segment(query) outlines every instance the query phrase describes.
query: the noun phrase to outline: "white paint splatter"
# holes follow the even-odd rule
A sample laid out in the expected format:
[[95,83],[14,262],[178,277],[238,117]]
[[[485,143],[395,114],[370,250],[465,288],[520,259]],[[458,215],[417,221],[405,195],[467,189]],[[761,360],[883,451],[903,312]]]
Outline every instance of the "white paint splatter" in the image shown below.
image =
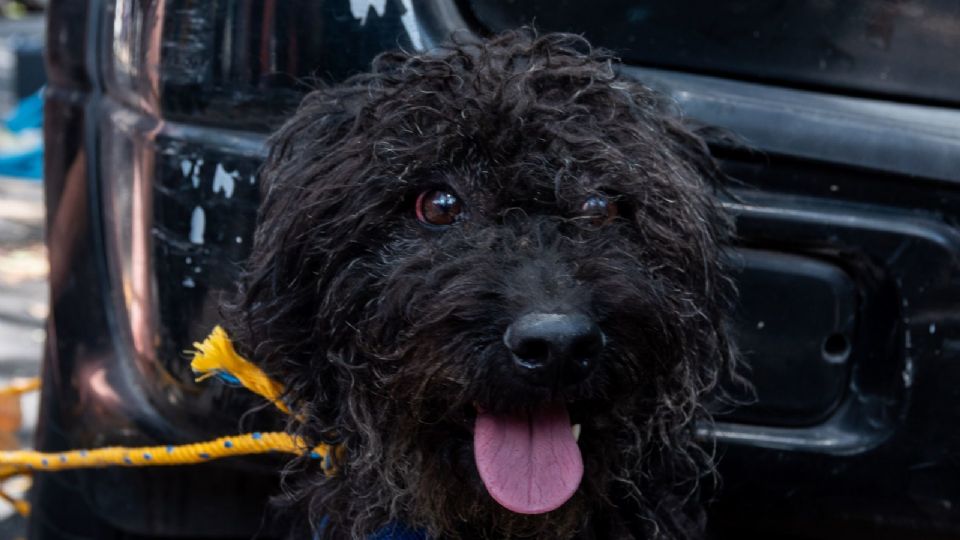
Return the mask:
[[237,173],[229,173],[223,168],[222,164],[217,164],[213,181],[213,191],[216,192],[222,191],[227,198],[230,198],[234,192]]
[[191,224],[189,236],[190,242],[197,244],[204,244],[205,216],[203,209],[199,206],[196,206],[193,211],[191,219]]
[[185,260],[186,263],[189,264],[192,262],[192,258],[190,257],[186,257]]
[[760,330],[764,329],[765,326],[765,322],[763,321],[758,321],[758,322],[756,326],[757,329]]
[[181,169],[183,176],[189,176],[193,168],[193,163],[189,160],[185,159],[180,162]]
[[384,15],[386,3],[386,0],[350,0],[350,7],[353,17],[360,20],[360,25],[365,25],[367,17],[370,7],[373,7],[377,15],[381,17]]
[[237,244],[241,244],[243,241],[242,237],[241,236],[237,236],[235,239],[235,240]]
[[929,326],[929,332],[931,335],[936,333],[936,325],[932,323]]
[[188,276],[182,281],[182,285],[185,287],[190,288],[194,288],[195,286],[195,282],[192,278]]
[[412,0],[401,0],[401,2],[404,7],[405,11],[401,18],[402,23],[407,32],[413,46],[418,50],[422,50],[423,46],[419,28],[416,23]]
[[193,170],[193,174],[191,180],[192,184],[194,188],[198,188],[200,183],[200,174],[201,168],[204,162],[202,158],[196,160]]
[[[400,0],[404,12],[401,16],[401,21],[410,39],[412,45],[419,50],[423,49],[422,40],[419,27],[417,25],[412,0]],[[386,0],[350,0],[350,7],[353,17],[360,20],[361,25],[366,25],[369,11],[372,7],[379,18],[385,14]]]
[[907,357],[905,360],[905,364],[902,373],[902,378],[904,387],[909,388],[911,387],[914,380],[915,371],[914,364],[911,357]]

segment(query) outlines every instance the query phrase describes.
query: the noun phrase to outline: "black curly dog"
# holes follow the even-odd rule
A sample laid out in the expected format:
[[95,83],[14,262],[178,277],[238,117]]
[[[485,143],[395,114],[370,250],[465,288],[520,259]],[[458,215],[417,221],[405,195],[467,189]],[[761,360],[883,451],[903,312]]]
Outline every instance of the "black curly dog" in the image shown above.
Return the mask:
[[262,176],[264,195],[255,244],[236,299],[225,309],[228,326],[241,351],[284,384],[301,417],[287,428],[311,441],[333,441],[343,446],[336,475],[327,477],[304,457],[285,470],[286,496],[308,521],[294,537],[363,538],[393,523],[433,538],[694,538],[703,534],[704,516],[697,485],[712,469],[711,450],[695,440],[694,424],[709,417],[701,401],[735,361],[726,326],[733,288],[719,256],[732,227],[715,200],[720,173],[700,137],[687,130],[653,90],[616,74],[611,56],[576,36],[521,31],[480,42],[455,43],[426,54],[388,53],[376,58],[371,72],[308,94],[294,117],[274,136]]

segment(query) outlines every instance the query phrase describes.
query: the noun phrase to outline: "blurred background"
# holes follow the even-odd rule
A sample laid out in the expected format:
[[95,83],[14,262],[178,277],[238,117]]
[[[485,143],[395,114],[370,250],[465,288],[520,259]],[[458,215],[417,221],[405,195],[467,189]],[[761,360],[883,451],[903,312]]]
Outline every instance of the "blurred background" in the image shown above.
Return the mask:
[[[757,398],[720,416],[700,434],[718,442],[722,494],[709,493],[713,539],[958,540],[960,531],[960,315],[960,4],[957,0],[650,1],[502,0],[0,0],[0,385],[36,374],[45,355],[44,413],[37,425],[37,397],[0,397],[0,448],[15,448],[35,439],[39,450],[185,443],[233,433],[251,424],[249,396],[221,385],[195,384],[187,351],[218,321],[218,309],[252,243],[265,139],[318,81],[334,82],[367,68],[373,55],[388,49],[428,50],[456,29],[481,37],[535,21],[542,31],[575,31],[622,55],[622,73],[660,90],[689,120],[737,135],[707,141],[729,175],[737,220],[736,256],[743,260],[736,330]],[[35,475],[31,536],[38,540],[182,538],[249,538],[262,529],[265,501],[278,490],[277,461],[240,460],[166,469],[120,468]],[[0,501],[0,540],[23,538],[23,521]],[[43,170],[41,94],[47,97],[46,175]],[[53,248],[49,321],[45,237]],[[28,486],[0,478],[3,489],[17,497]],[[43,44],[48,43],[49,71],[43,72]],[[44,195],[52,212],[45,232]]]
[[[0,1],[0,138],[0,386],[15,378],[38,376],[42,351],[47,304],[47,260],[43,240],[42,133],[42,103],[40,97],[45,80],[42,51],[44,39],[44,10],[46,1]],[[36,392],[21,396],[0,397],[0,448],[7,449],[29,446],[36,423],[38,405]],[[24,522],[8,505],[0,505],[0,539],[14,539],[23,536]],[[12,493],[22,492],[28,486],[21,478],[4,486]]]

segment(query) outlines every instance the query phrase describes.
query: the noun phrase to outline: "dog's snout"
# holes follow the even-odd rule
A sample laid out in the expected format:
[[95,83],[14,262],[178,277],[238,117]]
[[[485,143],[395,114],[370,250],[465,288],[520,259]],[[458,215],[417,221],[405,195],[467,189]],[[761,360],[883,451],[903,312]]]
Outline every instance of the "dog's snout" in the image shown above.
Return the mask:
[[604,335],[592,319],[582,314],[532,313],[520,317],[510,325],[504,335],[504,342],[513,355],[514,363],[531,382],[538,385],[571,384],[582,381],[592,370],[604,346]]

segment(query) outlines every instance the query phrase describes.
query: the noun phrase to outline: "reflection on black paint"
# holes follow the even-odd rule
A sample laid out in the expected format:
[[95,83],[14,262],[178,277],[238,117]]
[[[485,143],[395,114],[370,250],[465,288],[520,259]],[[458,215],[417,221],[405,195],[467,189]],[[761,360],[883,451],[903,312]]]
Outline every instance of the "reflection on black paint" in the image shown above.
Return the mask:
[[595,44],[614,49],[626,62],[796,85],[836,88],[847,92],[891,95],[911,100],[960,103],[960,3],[953,0],[891,1],[859,0],[810,0],[799,2],[772,2],[765,0],[741,0],[730,2],[695,0],[638,2],[623,0],[599,0],[585,3],[575,0],[532,0],[521,2],[490,2],[470,0],[466,3],[483,25],[491,32],[534,22],[540,31],[558,30],[582,33]]
[[[162,138],[158,143],[157,175],[154,185],[152,243],[158,317],[158,359],[168,371],[185,380],[190,379],[189,365],[181,359],[181,351],[188,350],[194,341],[205,335],[219,319],[217,304],[233,288],[238,270],[250,249],[259,198],[256,176],[259,158],[233,155],[196,144],[185,145]],[[198,229],[196,216],[202,216],[202,228]]]
[[371,5],[364,19],[357,19],[351,11],[349,0],[245,0],[233,2],[189,2],[169,1],[165,12],[162,51],[162,106],[164,115],[172,119],[263,129],[274,126],[295,108],[303,93],[323,82],[337,81],[366,70],[376,54],[389,49],[414,47],[401,21],[406,9],[399,0],[387,0],[381,15]]

